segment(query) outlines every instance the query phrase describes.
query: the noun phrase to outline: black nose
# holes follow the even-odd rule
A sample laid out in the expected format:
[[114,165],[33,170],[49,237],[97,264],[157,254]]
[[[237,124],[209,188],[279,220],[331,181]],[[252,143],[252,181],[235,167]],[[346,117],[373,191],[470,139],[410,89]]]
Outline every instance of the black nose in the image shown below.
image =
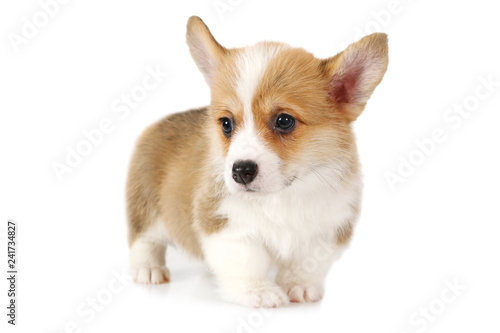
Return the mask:
[[258,168],[257,164],[252,161],[249,160],[245,161],[236,161],[233,165],[232,172],[232,176],[235,181],[240,184],[248,184],[252,182],[256,177],[258,172]]

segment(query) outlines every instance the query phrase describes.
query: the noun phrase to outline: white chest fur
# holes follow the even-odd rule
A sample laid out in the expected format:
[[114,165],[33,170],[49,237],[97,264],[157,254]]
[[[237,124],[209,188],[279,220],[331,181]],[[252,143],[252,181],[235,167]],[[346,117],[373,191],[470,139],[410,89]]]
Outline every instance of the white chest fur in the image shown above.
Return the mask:
[[224,233],[229,234],[236,239],[250,238],[261,242],[269,249],[283,259],[298,255],[298,251],[319,240],[332,241],[338,229],[350,222],[354,214],[353,205],[359,202],[359,192],[360,183],[357,179],[346,188],[338,189],[331,186],[315,174],[311,174],[301,179],[297,179],[286,189],[276,194],[246,193],[234,193],[222,201],[219,212],[227,216],[229,221]]

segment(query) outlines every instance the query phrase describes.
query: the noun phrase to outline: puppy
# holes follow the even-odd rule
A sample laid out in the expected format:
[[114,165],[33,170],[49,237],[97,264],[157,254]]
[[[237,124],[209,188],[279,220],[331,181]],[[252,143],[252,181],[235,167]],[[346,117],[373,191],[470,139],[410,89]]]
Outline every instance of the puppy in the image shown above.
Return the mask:
[[[127,187],[130,253],[133,279],[138,283],[169,283],[170,276],[165,264],[166,245],[174,245],[205,261],[218,282],[223,296],[231,302],[254,307],[277,307],[291,302],[315,302],[323,298],[324,280],[333,262],[338,259],[348,244],[359,215],[362,187],[356,146],[351,124],[362,112],[370,96],[383,77],[389,61],[386,34],[374,33],[349,46],[346,50],[328,59],[318,59],[302,49],[275,42],[263,42],[244,48],[229,49],[220,45],[200,18],[191,16],[187,25],[187,42],[191,54],[211,90],[211,104],[207,107],[170,115],[148,128],[139,140],[131,162]],[[278,266],[275,280],[268,277],[272,265]]]

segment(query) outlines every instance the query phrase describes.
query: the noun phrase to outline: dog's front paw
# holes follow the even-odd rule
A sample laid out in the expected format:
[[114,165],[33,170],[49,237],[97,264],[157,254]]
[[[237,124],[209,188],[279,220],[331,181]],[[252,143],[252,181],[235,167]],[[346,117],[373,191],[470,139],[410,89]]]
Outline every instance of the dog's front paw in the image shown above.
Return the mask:
[[170,282],[170,273],[167,267],[163,266],[161,267],[136,267],[132,268],[131,273],[132,278],[134,282],[144,284],[159,284],[166,283]]
[[304,302],[316,302],[321,300],[323,296],[323,292],[321,287],[316,286],[312,285],[307,285],[297,284],[290,287],[286,290],[289,298],[291,302],[297,303]]
[[231,288],[231,291],[226,290],[226,298],[230,301],[246,306],[257,307],[275,308],[289,303],[289,298],[279,286],[269,281],[270,282],[258,282],[246,284],[245,286],[241,286],[237,288]]
[[281,306],[289,303],[289,299],[287,296],[279,286],[273,286],[269,288],[261,288],[256,290],[252,290],[248,292],[247,297],[249,302],[251,306],[256,307],[267,307],[272,308]]

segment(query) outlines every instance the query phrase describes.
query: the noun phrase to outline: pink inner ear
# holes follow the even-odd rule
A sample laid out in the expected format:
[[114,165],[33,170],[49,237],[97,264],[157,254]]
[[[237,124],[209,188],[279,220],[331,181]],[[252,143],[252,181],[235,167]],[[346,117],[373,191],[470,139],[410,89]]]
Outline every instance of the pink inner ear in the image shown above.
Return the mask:
[[355,103],[359,96],[360,91],[360,86],[361,76],[364,70],[363,62],[359,62],[355,64],[351,64],[351,66],[344,71],[340,73],[335,73],[332,77],[330,86],[329,97],[337,103],[339,104],[348,103]]
[[209,48],[202,40],[197,40],[194,46],[198,55],[198,64],[202,72],[205,76],[208,82],[211,83],[213,80],[213,76],[215,71],[216,65],[216,61]]

